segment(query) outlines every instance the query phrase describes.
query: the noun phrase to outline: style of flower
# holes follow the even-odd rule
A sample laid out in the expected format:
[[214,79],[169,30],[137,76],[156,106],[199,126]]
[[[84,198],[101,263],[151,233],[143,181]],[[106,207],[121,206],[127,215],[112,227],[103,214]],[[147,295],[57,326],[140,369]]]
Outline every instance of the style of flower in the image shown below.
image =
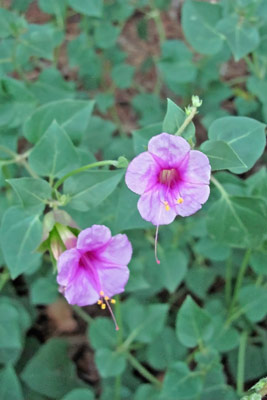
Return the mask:
[[170,224],[178,214],[183,217],[191,215],[198,211],[207,200],[210,192],[209,185],[211,168],[207,156],[199,151],[191,150],[187,141],[181,137],[168,134],[169,133],[162,133],[150,139],[148,146],[148,151],[142,153],[133,159],[129,165],[126,174],[126,183],[129,189],[141,196],[137,206],[142,218],[157,226]]
[[104,310],[107,305],[113,315],[108,302],[114,295],[123,292],[129,277],[129,270],[127,266],[130,261],[132,253],[132,246],[125,234],[118,234],[112,237],[109,228],[103,225],[95,225],[84,230],[79,233],[75,247],[65,251],[59,256],[57,265],[58,271],[57,282],[61,287],[61,291],[64,295],[70,304],[81,306],[90,305],[97,302]]

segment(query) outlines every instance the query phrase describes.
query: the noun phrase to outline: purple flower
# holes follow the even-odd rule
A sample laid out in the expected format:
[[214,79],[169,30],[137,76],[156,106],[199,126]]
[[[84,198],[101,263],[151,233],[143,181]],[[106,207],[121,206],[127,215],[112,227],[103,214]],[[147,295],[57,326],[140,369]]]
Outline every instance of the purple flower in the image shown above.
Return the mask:
[[132,253],[132,247],[126,235],[119,234],[112,237],[109,229],[103,225],[95,225],[84,230],[79,233],[76,246],[63,252],[58,259],[58,272],[57,281],[61,287],[62,292],[70,304],[75,304],[79,306],[91,305],[97,302],[104,308],[109,305],[108,300],[116,294],[123,292],[129,277],[129,270],[127,265],[130,261]]
[[197,212],[208,199],[210,191],[209,186],[210,174],[211,168],[207,156],[199,151],[191,150],[187,141],[181,137],[168,134],[169,133],[161,133],[150,140],[148,144],[148,151],[142,153],[133,159],[129,165],[126,174],[126,183],[129,189],[141,196],[138,202],[138,209],[142,217],[157,226],[171,223],[177,215],[185,217]]

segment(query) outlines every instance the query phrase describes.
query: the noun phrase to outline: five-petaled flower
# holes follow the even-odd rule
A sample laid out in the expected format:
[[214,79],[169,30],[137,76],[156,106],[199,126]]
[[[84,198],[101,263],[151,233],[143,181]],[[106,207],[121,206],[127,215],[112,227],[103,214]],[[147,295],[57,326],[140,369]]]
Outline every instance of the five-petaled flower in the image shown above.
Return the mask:
[[168,134],[169,133],[161,133],[150,140],[148,144],[148,151],[142,153],[133,159],[129,165],[126,174],[126,183],[129,189],[141,196],[138,202],[138,209],[142,217],[146,220],[152,222],[155,226],[169,224],[179,215],[183,217],[191,215],[198,211],[207,200],[210,192],[209,185],[211,168],[207,156],[199,151],[191,150],[187,141],[181,137]]
[[81,306],[90,305],[97,302],[104,308],[109,305],[108,300],[116,294],[123,292],[129,277],[129,270],[127,266],[130,261],[132,254],[132,246],[125,234],[118,234],[112,237],[109,228],[103,225],[95,225],[84,230],[79,233],[75,247],[65,251],[59,256],[58,263],[58,272],[57,281],[61,287],[61,291],[64,295],[69,303]]

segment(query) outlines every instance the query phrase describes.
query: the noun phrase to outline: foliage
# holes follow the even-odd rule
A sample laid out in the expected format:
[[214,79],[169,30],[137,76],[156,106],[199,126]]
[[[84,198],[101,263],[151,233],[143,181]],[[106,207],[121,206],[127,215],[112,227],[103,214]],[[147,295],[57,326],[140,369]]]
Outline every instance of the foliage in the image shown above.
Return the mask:
[[[29,14],[35,2],[31,0],[14,0],[8,8],[4,0],[0,9],[0,188],[0,260],[0,400],[98,399],[131,400],[209,400],[214,399],[235,400],[239,398],[258,400],[265,394],[265,381],[245,397],[244,391],[266,374],[267,254],[267,172],[264,166],[267,116],[267,6],[265,0],[221,0],[216,2],[187,0],[181,5],[181,26],[185,40],[181,41],[181,35],[168,33],[166,19],[178,14],[167,0],[37,0],[46,22],[42,23],[30,22]],[[115,311],[120,328],[117,333],[108,315],[97,312],[94,319],[89,317],[90,310],[75,309],[89,323],[86,333],[101,380],[99,387],[83,380],[70,356],[68,338],[49,338],[44,342],[33,337],[41,306],[52,304],[58,298],[54,244],[59,238],[55,222],[65,224],[75,233],[94,224],[106,224],[114,234],[126,232],[134,248],[130,271],[130,279],[122,296],[118,296]],[[163,131],[172,134],[179,133],[193,146],[208,155],[212,169],[210,199],[197,214],[187,218],[178,218],[171,224],[160,228],[158,251],[161,265],[155,263],[153,247],[155,227],[141,218],[136,207],[138,196],[127,189],[123,178],[128,161],[147,149],[148,140]],[[137,63],[126,40],[127,25],[133,27],[137,50],[147,45],[142,62]],[[204,100],[201,107],[190,105],[192,93]],[[245,76],[230,75],[231,68],[241,68]],[[150,50],[152,37],[158,41]],[[123,117],[126,113],[130,121],[128,125]]]

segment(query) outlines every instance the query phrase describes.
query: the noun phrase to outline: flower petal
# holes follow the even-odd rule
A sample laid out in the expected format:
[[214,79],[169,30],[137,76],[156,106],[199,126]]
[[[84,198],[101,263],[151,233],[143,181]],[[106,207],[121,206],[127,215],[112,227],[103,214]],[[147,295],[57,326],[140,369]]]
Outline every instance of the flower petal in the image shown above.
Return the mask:
[[149,141],[148,146],[148,151],[155,156],[161,160],[166,167],[170,167],[179,166],[190,150],[190,146],[186,140],[179,136],[171,135],[167,133],[162,133],[159,135],[155,136]]
[[146,189],[156,183],[159,170],[159,166],[149,152],[143,152],[133,159],[130,163],[127,169],[125,177],[125,182],[129,189],[138,194],[142,194]]
[[117,265],[118,266],[107,264],[102,264],[98,268],[99,279],[101,283],[101,287],[103,291],[105,296],[111,297],[124,291],[124,288],[129,278],[129,270],[127,266]]
[[118,234],[111,238],[108,243],[103,249],[100,249],[96,252],[97,258],[105,263],[108,263],[118,265],[126,265],[130,262],[132,254],[132,247],[130,242],[125,234]]
[[79,306],[91,305],[97,302],[100,297],[100,293],[97,290],[93,283],[94,282],[93,277],[90,276],[90,272],[83,268],[80,268],[74,278],[71,282],[66,288],[64,292],[64,296],[65,296],[69,304],[75,304]]
[[158,184],[158,187],[151,190],[142,194],[138,202],[137,206],[142,218],[150,222],[155,225],[163,225],[170,224],[175,219],[176,215],[175,208],[170,207],[167,211],[163,201],[167,201],[166,196],[164,191]]
[[58,273],[57,277],[57,281],[60,285],[65,286],[67,286],[71,280],[72,280],[75,275],[78,268],[79,268],[80,254],[74,247],[73,249],[67,250],[62,253],[59,257],[57,263]]
[[183,201],[181,204],[177,204],[175,207],[177,214],[183,216],[183,217],[191,215],[198,211],[207,200],[209,196],[210,192],[209,185],[193,184],[186,183],[179,187],[179,194],[176,198],[182,197]]
[[89,251],[95,250],[102,247],[109,241],[111,237],[111,234],[110,229],[103,225],[93,225],[93,226],[82,231],[80,233],[78,236],[77,245],[77,249],[82,251],[83,253]]
[[180,171],[182,179],[187,182],[192,183],[209,184],[210,178],[211,169],[208,158],[205,154],[201,152],[196,150],[192,150],[189,154],[188,160],[181,166]]

